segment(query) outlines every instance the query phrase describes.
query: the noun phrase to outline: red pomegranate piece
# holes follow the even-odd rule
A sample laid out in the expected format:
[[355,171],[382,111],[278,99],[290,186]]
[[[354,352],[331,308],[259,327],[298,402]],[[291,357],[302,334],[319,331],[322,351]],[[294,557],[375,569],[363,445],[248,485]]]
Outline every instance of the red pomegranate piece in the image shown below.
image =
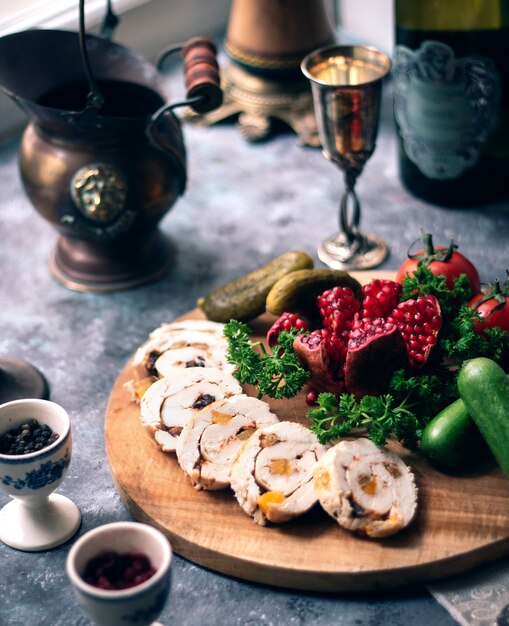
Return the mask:
[[402,290],[402,286],[394,281],[390,280],[373,279],[371,282],[363,286],[362,291],[364,296],[360,316],[364,319],[386,318],[399,304]]
[[437,336],[442,324],[442,319],[438,300],[429,293],[416,299],[410,299],[400,303],[386,320],[396,325],[400,331],[406,344],[409,361],[412,368],[420,368],[425,364],[430,352],[437,342]]
[[267,340],[270,347],[276,346],[279,335],[282,331],[289,331],[293,328],[295,328],[300,332],[306,332],[309,328],[309,324],[306,319],[290,312],[284,312],[274,323],[269,330],[267,334]]
[[399,330],[395,324],[379,318],[372,320],[368,318],[357,322],[356,327],[352,332],[349,340],[345,366],[345,382],[347,390],[359,399],[366,395],[380,395],[385,391],[390,380],[395,371],[409,366],[409,361],[405,342]]
[[361,307],[350,288],[337,287],[327,290],[316,299],[325,328],[315,330],[310,334],[297,337],[293,345],[295,351],[310,372],[310,386],[319,392],[341,393],[345,388],[359,398],[365,395],[378,395],[385,392],[389,381],[395,371],[405,367],[419,368],[423,366],[436,343],[442,320],[438,301],[433,295],[426,295],[400,303],[401,285],[393,281],[375,279],[363,288],[364,299]]
[[347,347],[345,342],[327,329],[322,328],[314,331],[307,335],[298,335],[294,341],[293,346],[296,353],[310,372],[310,385],[319,392],[327,392],[337,393],[344,388],[344,369]]
[[317,303],[324,327],[329,330],[337,336],[347,340],[352,327],[354,317],[360,307],[358,301],[350,288],[337,286],[322,293],[317,299]]

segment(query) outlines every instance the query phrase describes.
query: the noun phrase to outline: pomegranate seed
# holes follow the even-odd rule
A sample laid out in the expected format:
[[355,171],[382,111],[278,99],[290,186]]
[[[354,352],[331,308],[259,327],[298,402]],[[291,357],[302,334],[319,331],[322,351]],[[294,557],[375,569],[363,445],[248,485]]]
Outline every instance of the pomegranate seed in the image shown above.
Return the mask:
[[315,389],[311,389],[307,392],[306,397],[306,403],[310,406],[314,406],[317,402],[318,397],[318,393]]

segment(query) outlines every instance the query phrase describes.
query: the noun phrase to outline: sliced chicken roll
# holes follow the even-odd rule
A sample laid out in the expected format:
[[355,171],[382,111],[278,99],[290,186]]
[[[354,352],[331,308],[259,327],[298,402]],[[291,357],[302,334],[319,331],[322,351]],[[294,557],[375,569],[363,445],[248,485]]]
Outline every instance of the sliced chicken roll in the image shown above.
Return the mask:
[[232,462],[241,446],[258,428],[279,422],[277,416],[271,412],[267,403],[252,397],[242,394],[214,402],[197,412],[184,427],[178,441],[176,451],[179,464],[191,480],[196,489],[218,490],[228,487],[230,483],[230,470]]
[[151,375],[159,377],[167,376],[174,373],[172,368],[209,367],[218,367],[231,373],[235,367],[227,363],[226,358],[228,344],[223,334],[224,325],[219,323],[201,320],[186,320],[184,321],[161,325],[150,334],[148,339],[136,352],[132,362],[132,366],[138,379]]
[[395,533],[407,526],[414,516],[417,504],[417,490],[411,470],[397,455],[377,446],[368,439],[362,438],[352,441],[342,441],[327,451],[317,464],[314,475],[314,483],[315,491],[323,508],[344,528],[374,538],[381,538]]
[[319,443],[314,433],[300,424],[289,422],[280,423],[260,429],[245,443],[233,463],[230,476],[231,486],[240,505],[259,525],[265,525],[267,520],[274,522],[285,522],[308,511],[317,501],[313,486],[313,472],[318,459],[325,453],[326,448]]
[[160,379],[150,386],[141,399],[140,415],[142,424],[152,433],[156,442],[164,452],[175,452],[178,439],[183,428],[196,411],[218,400],[242,393],[242,388],[238,381],[230,374],[215,368],[190,368],[177,370],[171,377]]

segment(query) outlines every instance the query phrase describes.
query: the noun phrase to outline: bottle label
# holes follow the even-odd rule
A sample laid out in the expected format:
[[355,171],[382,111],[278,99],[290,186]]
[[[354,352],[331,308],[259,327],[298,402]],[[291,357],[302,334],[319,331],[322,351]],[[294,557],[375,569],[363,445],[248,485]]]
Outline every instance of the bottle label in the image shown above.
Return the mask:
[[412,50],[402,45],[396,46],[394,56],[394,100],[395,116],[408,158],[429,178],[443,180],[456,178],[478,161],[481,147],[496,123],[500,91],[498,74],[492,60],[479,56],[455,57],[453,49],[441,42],[425,41],[418,50]]

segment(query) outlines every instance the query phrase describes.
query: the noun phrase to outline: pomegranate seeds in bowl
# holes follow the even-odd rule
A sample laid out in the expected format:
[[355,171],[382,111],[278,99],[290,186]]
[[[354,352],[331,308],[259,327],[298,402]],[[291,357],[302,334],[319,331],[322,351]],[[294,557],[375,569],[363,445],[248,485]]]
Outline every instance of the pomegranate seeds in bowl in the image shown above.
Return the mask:
[[113,551],[109,551],[100,554],[93,558],[87,563],[83,576],[85,582],[95,587],[106,590],[118,590],[130,588],[141,584],[153,576],[156,571],[147,556],[141,553],[130,553],[120,554]]

